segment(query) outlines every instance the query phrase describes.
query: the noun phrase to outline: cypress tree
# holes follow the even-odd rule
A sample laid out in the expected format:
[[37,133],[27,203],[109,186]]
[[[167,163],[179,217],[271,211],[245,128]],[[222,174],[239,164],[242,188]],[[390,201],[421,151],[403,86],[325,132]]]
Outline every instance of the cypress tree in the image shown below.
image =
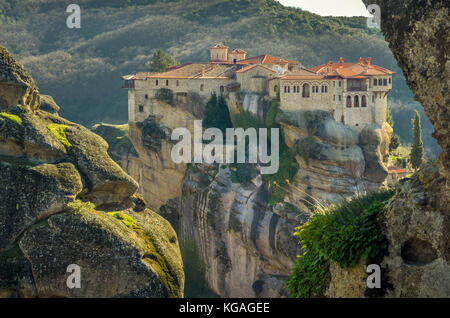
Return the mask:
[[421,134],[421,125],[420,116],[417,110],[416,109],[414,119],[412,119],[412,123],[413,127],[412,129],[413,139],[412,147],[410,155],[410,162],[412,166],[414,169],[418,169],[420,166],[422,162],[424,151],[424,149]]

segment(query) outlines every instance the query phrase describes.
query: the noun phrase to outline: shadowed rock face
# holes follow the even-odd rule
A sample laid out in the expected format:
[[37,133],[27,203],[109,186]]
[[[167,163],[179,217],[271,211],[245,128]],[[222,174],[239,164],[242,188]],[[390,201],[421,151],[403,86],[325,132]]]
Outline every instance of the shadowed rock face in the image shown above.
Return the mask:
[[[389,242],[388,253],[380,264],[385,280],[382,285],[382,296],[391,297],[450,297],[450,214],[449,205],[450,201],[449,180],[450,163],[449,152],[449,120],[450,96],[449,92],[450,64],[448,60],[450,52],[450,41],[448,34],[450,30],[449,9],[449,2],[444,0],[424,1],[406,0],[402,1],[380,0],[364,0],[365,4],[377,3],[381,9],[381,28],[394,54],[417,101],[421,103],[435,128],[434,136],[443,149],[439,162],[439,169],[431,164],[424,165],[412,178],[402,181],[395,195],[386,205],[379,219],[384,234]],[[358,270],[350,275],[350,280],[342,275],[343,270],[338,270],[339,275],[334,274],[330,287],[336,297],[364,297],[364,282],[358,285],[359,289],[353,289],[354,293],[349,292],[350,281],[357,280],[365,269],[364,263]]]
[[408,84],[414,94],[416,100],[422,104],[428,117],[433,124],[435,129],[434,136],[443,149],[440,157],[441,173],[448,180],[450,176],[450,132],[449,128],[450,114],[450,99],[449,88],[450,66],[449,58],[450,50],[450,40],[448,36],[450,31],[449,2],[445,0],[435,0],[431,1],[421,0],[405,0],[401,1],[379,0],[364,0],[365,5],[376,3],[381,7],[381,28],[387,42],[404,74]]
[[[41,101],[44,110],[38,109],[37,105],[25,98],[21,104],[14,100],[17,89],[11,83],[25,88],[24,92],[38,92],[32,80],[21,66],[0,46],[0,89],[0,102],[11,95],[7,105],[1,105],[0,130],[0,297],[183,297],[184,274],[177,236],[170,224],[160,216],[146,208],[142,199],[135,193],[138,187],[137,183],[120,168],[107,154],[108,145],[102,138],[83,127],[59,117],[57,113],[58,107],[51,97],[46,96]],[[69,289],[66,284],[68,276],[66,269],[71,263],[81,266],[81,288]]]
[[0,109],[4,110],[13,107],[18,104],[25,105],[33,111],[38,110],[40,103],[40,98],[38,90],[33,79],[20,63],[15,60],[12,56],[5,48],[0,46]]

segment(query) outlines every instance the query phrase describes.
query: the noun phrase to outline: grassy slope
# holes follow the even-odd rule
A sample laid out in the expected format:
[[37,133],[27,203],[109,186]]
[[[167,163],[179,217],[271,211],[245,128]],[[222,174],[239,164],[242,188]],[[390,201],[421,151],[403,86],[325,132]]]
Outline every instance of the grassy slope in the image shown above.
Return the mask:
[[[65,27],[66,3],[55,0],[0,0],[0,43],[16,54],[34,77],[42,93],[52,95],[62,107],[60,113],[68,119],[88,125],[102,121],[117,123],[126,121],[126,91],[122,90],[120,76],[144,69],[144,63],[150,58],[153,49],[161,47],[173,55],[181,62],[208,60],[208,46],[220,41],[231,47],[239,47],[247,50],[249,55],[267,53],[301,61],[306,67],[321,64],[342,56],[346,59],[355,61],[361,56],[372,56],[374,62],[398,72],[394,78],[394,88],[389,97],[408,103],[412,102],[412,95],[386,43],[376,31],[367,28],[365,18],[340,18],[322,17],[298,9],[286,8],[273,0],[174,0],[170,1],[146,0],[79,0],[82,16],[82,29],[69,29]],[[394,121],[397,114],[393,108]],[[424,135],[425,144],[430,143]],[[403,132],[403,136],[408,136],[409,132]],[[430,126],[429,122],[424,121],[424,125]]]

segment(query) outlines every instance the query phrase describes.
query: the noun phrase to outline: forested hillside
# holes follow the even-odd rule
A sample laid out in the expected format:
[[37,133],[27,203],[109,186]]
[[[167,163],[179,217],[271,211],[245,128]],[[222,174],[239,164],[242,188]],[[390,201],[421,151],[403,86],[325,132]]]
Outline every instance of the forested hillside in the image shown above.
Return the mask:
[[[78,0],[81,10],[81,29],[67,29],[66,24],[66,7],[70,2],[54,0],[0,0],[0,43],[17,56],[33,76],[42,93],[52,95],[62,107],[60,113],[71,120],[87,125],[103,121],[119,123],[127,120],[127,93],[121,87],[121,75],[143,71],[155,48],[162,48],[181,62],[207,60],[209,46],[218,42],[245,49],[250,56],[266,53],[300,61],[305,66],[310,67],[343,57],[347,60],[356,61],[360,56],[373,58],[373,62],[395,71],[394,88],[390,95],[396,130],[403,126],[402,131],[395,131],[402,137],[402,141],[410,142],[410,118],[405,118],[405,109],[413,114],[412,95],[394,58],[382,36],[377,30],[367,28],[365,18],[344,18],[322,17],[299,9],[287,8],[272,0]],[[424,145],[435,152],[438,148],[431,136],[432,126],[423,114]]]

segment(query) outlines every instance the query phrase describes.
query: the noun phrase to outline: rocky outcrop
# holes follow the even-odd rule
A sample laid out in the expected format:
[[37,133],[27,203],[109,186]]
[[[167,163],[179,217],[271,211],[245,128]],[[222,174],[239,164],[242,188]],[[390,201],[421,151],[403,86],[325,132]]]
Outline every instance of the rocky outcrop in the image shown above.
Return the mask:
[[20,63],[17,62],[5,48],[0,46],[0,110],[7,110],[18,104],[26,106],[33,111],[38,110],[40,103],[40,95],[32,77],[30,75],[23,67]]
[[378,221],[388,242],[388,250],[385,256],[376,262],[381,268],[381,289],[368,289],[366,283],[367,276],[366,272],[367,264],[362,259],[355,267],[343,269],[332,263],[330,267],[330,281],[325,295],[329,297],[450,297],[450,216],[448,212],[448,203],[441,194],[445,191],[446,180],[433,165],[429,164],[423,166],[419,172],[410,179],[404,179],[399,186],[397,192],[387,203],[378,217]]
[[305,209],[317,204],[317,200],[324,205],[341,201],[344,198],[351,197],[358,193],[363,193],[377,189],[383,185],[388,173],[384,163],[385,157],[388,153],[389,140],[393,130],[387,123],[380,127],[375,124],[366,127],[360,132],[335,121],[330,113],[325,111],[300,110],[298,111],[285,111],[278,117],[283,129],[284,139],[288,147],[293,150],[296,155],[296,159],[300,167],[295,182],[290,188],[288,198],[290,202]]
[[261,175],[256,176],[249,184],[232,183],[231,178],[231,169],[225,165],[203,165],[190,165],[183,181],[182,196],[169,202],[161,208],[160,212],[178,226],[179,236],[185,241],[194,240],[201,254],[205,269],[206,281],[213,292],[223,297],[289,297],[284,282],[289,275],[300,249],[296,239],[292,234],[295,227],[307,221],[310,216],[293,207],[281,204],[273,210],[268,207],[268,195],[266,186],[262,181]]
[[[438,162],[439,169],[432,164],[426,164],[411,178],[402,180],[395,195],[388,202],[379,217],[379,222],[388,242],[388,253],[380,262],[382,273],[382,289],[374,296],[397,297],[450,297],[450,252],[449,173],[449,133],[448,129],[449,115],[449,51],[450,44],[447,35],[449,28],[449,1],[398,1],[376,0],[377,1],[363,1],[367,4],[375,3],[381,6],[381,28],[415,97],[423,106],[427,115],[435,128],[434,136],[443,149]],[[347,293],[350,282],[358,281],[366,266],[361,264],[348,276],[342,274],[343,270],[338,268],[332,271],[329,294],[339,297],[362,297],[371,295],[364,287],[364,282],[360,282],[354,293]]]
[[[120,168],[107,154],[108,144],[100,137],[83,127],[59,117],[56,111],[59,107],[50,107],[50,112],[39,109],[30,101],[9,106],[0,112],[0,178],[2,182],[0,189],[0,297],[183,297],[184,272],[176,233],[167,221],[145,207],[145,203],[136,192],[138,184]],[[0,77],[0,88],[6,88],[14,78],[28,84],[29,94],[37,91],[23,69],[1,46],[0,70],[9,72],[6,77]],[[66,269],[73,264],[79,265],[81,272],[81,288],[69,288],[66,282],[70,274]],[[55,103],[49,96],[41,100],[42,105]],[[0,97],[15,93],[0,91]]]
[[408,85],[413,92],[416,100],[422,104],[426,114],[435,128],[434,136],[442,148],[440,159],[441,173],[448,180],[450,176],[450,133],[448,124],[450,120],[450,97],[449,90],[450,64],[449,60],[450,42],[448,35],[450,29],[449,14],[450,9],[448,1],[443,0],[425,1],[416,1],[408,0],[400,1],[378,0],[363,1],[367,4],[377,3],[381,9],[381,29],[399,65],[402,69]]

